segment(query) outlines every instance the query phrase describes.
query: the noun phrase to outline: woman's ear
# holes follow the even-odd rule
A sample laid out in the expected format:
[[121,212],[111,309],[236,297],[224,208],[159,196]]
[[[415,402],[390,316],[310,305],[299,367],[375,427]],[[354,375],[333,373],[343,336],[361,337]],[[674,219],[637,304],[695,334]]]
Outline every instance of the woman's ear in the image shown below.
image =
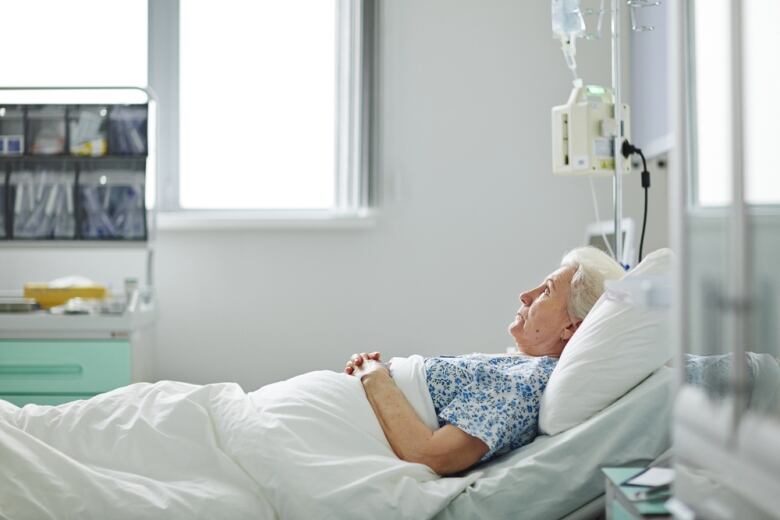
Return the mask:
[[583,320],[577,320],[572,322],[565,328],[564,328],[561,334],[561,340],[567,341],[571,338],[579,327]]

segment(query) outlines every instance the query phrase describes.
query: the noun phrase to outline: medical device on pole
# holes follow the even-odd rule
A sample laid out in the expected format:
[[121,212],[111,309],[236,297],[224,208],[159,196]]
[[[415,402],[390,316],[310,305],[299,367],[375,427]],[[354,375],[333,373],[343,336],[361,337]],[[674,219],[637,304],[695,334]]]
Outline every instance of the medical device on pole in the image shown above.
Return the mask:
[[[613,176],[615,172],[615,157],[614,140],[620,133],[625,140],[630,137],[629,108],[627,104],[622,105],[623,131],[619,133],[619,126],[615,116],[615,101],[613,91],[599,86],[591,85],[583,85],[577,80],[567,103],[552,108],[552,165],[554,175],[580,175]],[[630,173],[630,162],[624,161],[621,167],[622,173]]]
[[[658,5],[658,0],[611,0],[611,48],[612,82],[611,88],[593,85],[584,85],[577,72],[576,59],[576,38],[599,39],[604,9],[604,0],[600,0],[598,9],[582,9],[580,0],[551,0],[551,8],[553,37],[560,40],[565,60],[574,77],[574,87],[566,104],[552,108],[552,170],[555,175],[611,176],[613,180],[614,236],[620,238],[623,217],[622,202],[622,175],[631,171],[630,162],[625,160],[633,153],[641,154],[641,150],[632,146],[623,146],[630,139],[630,109],[621,99],[620,15],[622,2],[626,1],[632,11],[632,29],[639,31],[652,30],[652,27],[640,26],[635,23],[635,8]],[[596,32],[586,32],[585,16],[598,16]],[[618,262],[623,258],[622,241],[615,239],[613,255]],[[649,187],[649,173],[644,165],[642,179],[643,188]],[[645,206],[645,218],[640,246],[643,241],[647,210]],[[607,248],[612,249],[607,242]]]

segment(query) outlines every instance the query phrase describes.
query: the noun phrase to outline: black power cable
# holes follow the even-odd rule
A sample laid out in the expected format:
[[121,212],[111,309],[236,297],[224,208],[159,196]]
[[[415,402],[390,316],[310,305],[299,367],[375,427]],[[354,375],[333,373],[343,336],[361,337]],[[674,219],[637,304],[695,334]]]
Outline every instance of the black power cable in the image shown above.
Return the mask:
[[643,169],[641,173],[641,185],[644,190],[644,206],[642,230],[640,241],[638,261],[641,262],[643,257],[643,246],[645,235],[647,221],[648,205],[648,190],[651,184],[650,181],[650,173],[647,169],[646,159],[641,149],[632,145],[626,140],[624,139],[621,150],[622,155],[626,158],[633,154],[638,154],[642,161]]

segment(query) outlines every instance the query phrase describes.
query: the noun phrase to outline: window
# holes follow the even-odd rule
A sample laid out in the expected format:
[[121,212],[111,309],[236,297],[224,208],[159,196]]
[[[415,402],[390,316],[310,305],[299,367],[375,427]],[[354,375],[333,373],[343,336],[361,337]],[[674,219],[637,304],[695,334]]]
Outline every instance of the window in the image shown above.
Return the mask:
[[147,86],[147,0],[67,0],[37,0],[33,1],[1,0],[0,4],[4,22],[0,37],[4,49],[3,68],[3,87],[27,86],[31,87],[72,86],[94,87],[101,86]]
[[745,101],[745,153],[746,169],[745,184],[746,198],[749,203],[765,205],[771,204],[775,205],[780,204],[780,177],[777,164],[777,125],[780,120],[780,106],[775,97],[780,91],[780,61],[777,57],[777,52],[780,47],[780,35],[777,31],[775,24],[780,18],[780,3],[776,0],[751,0],[743,2],[744,16],[744,59],[743,64],[745,77],[743,94]]
[[[731,203],[731,141],[730,126],[731,86],[729,59],[730,55],[729,0],[697,0],[694,32],[696,122],[697,177],[695,185],[698,204],[702,206],[721,206]],[[700,10],[706,10],[706,16],[699,16]]]
[[[369,28],[363,21],[369,17],[363,0],[224,0],[220,3],[189,0],[178,1],[178,42],[168,42],[163,48],[178,49],[166,58],[179,74],[170,99],[160,101],[161,119],[178,105],[178,153],[174,168],[168,168],[159,209],[168,213],[228,216],[265,216],[281,210],[354,213],[366,203],[366,101],[368,81],[366,57],[370,49],[362,43]],[[166,77],[161,72],[155,90],[166,91]],[[157,34],[158,39],[177,39],[176,35]],[[173,147],[160,145],[161,155]],[[150,3],[152,11],[163,8]]]
[[[695,193],[697,205],[705,207],[723,206],[732,203],[731,166],[731,78],[730,1],[726,0],[697,0],[694,33],[697,158]],[[743,21],[744,52],[743,65],[745,190],[745,201],[755,205],[780,204],[780,176],[776,175],[775,136],[774,126],[780,118],[780,107],[773,98],[780,89],[780,64],[775,55],[780,39],[772,24],[780,15],[780,3],[775,0],[756,0],[743,3],[744,14]]]

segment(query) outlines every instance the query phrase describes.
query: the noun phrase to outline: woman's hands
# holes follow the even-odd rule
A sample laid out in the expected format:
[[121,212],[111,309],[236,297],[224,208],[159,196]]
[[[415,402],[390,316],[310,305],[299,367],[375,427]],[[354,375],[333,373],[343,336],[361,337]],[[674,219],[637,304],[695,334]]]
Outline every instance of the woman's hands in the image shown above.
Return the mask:
[[361,379],[370,373],[378,371],[386,371],[389,375],[389,371],[387,364],[380,362],[381,352],[364,353],[359,354],[355,353],[345,365],[345,373],[358,377]]

